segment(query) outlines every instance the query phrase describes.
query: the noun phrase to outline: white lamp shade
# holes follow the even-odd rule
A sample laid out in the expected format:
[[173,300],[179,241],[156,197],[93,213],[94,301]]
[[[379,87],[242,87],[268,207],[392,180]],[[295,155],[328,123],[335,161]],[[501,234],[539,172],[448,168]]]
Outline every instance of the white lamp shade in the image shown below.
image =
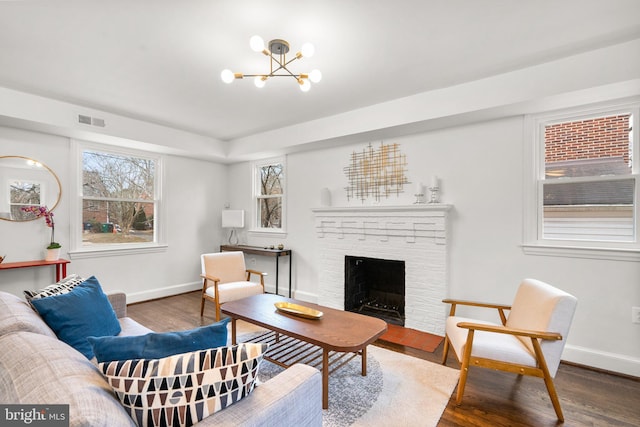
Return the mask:
[[310,82],[306,79],[304,79],[300,84],[300,88],[303,92],[307,92],[310,90],[311,86]]
[[258,52],[262,52],[264,49],[264,43],[263,39],[259,36],[255,35],[251,37],[250,42],[250,47],[253,51]]
[[261,88],[262,88],[265,86],[266,82],[266,78],[264,78],[261,76],[256,76],[254,79],[254,83],[256,87]]
[[322,78],[322,73],[317,69],[313,69],[309,74],[309,80],[314,83],[318,83]]
[[313,56],[315,52],[315,47],[310,43],[304,43],[301,48],[301,52],[303,57],[309,58]]
[[222,228],[244,228],[244,210],[223,210],[222,213]]
[[231,70],[227,69],[226,69],[221,72],[221,78],[223,82],[228,84],[234,81],[235,77],[233,72]]

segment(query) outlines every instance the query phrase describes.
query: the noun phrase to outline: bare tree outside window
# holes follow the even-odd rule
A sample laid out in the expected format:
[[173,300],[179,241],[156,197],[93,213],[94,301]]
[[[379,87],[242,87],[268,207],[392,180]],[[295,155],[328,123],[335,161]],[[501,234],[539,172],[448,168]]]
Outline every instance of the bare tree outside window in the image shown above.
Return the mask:
[[154,219],[156,210],[155,189],[156,160],[134,156],[92,151],[84,151],[82,156],[83,172],[83,208],[82,212],[83,230],[83,245],[120,243],[137,243],[154,241]]
[[269,229],[282,229],[282,221],[283,190],[284,178],[284,169],[282,163],[274,163],[272,164],[264,164],[257,167],[259,191],[257,195],[259,227]]
[[12,181],[9,186],[10,188],[10,206],[12,218],[20,220],[28,219],[34,217],[32,213],[22,210],[23,207],[34,206],[40,206],[41,202],[41,183],[22,181]]

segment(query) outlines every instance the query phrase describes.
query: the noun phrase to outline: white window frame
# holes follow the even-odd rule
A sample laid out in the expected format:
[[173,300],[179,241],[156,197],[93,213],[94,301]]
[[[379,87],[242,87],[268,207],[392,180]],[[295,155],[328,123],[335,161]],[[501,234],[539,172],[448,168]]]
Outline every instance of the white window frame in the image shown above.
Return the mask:
[[[70,234],[71,238],[69,256],[74,259],[92,258],[106,256],[140,254],[145,253],[166,251],[167,247],[166,240],[166,208],[163,202],[165,198],[163,189],[164,173],[164,156],[155,153],[76,140],[71,140],[71,161],[74,183],[72,187],[70,218]],[[83,246],[82,241],[83,228],[77,225],[82,223],[83,191],[83,176],[82,155],[85,150],[151,159],[155,161],[154,202],[156,206],[154,214],[154,241],[150,242]]]
[[[288,181],[286,156],[266,159],[253,162],[251,170],[252,176],[252,222],[249,231],[252,234],[257,236],[262,235],[276,237],[286,237],[287,203]],[[284,180],[282,188],[283,193],[281,197],[282,206],[281,217],[281,228],[264,228],[260,226],[260,221],[258,205],[258,200],[261,195],[260,184],[260,168],[271,164],[282,164]]]
[[[630,261],[640,261],[640,231],[638,227],[639,216],[640,186],[639,174],[640,170],[640,144],[638,134],[640,115],[640,99],[634,99],[629,102],[611,102],[595,106],[578,108],[526,116],[524,126],[524,192],[523,206],[524,210],[523,251],[527,254]],[[544,129],[545,125],[611,115],[632,112],[633,145],[631,149],[632,169],[631,175],[617,175],[616,178],[635,179],[634,208],[634,230],[635,238],[633,242],[546,239],[543,235],[543,191],[545,159],[544,154]]]

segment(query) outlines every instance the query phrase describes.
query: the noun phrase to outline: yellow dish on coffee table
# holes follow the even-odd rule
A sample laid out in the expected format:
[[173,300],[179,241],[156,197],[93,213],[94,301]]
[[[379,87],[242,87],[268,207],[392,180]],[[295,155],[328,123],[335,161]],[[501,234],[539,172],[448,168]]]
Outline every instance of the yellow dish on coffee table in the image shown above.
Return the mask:
[[274,304],[276,308],[280,311],[297,316],[310,319],[319,319],[323,316],[323,312],[307,307],[298,304],[287,302],[278,302]]

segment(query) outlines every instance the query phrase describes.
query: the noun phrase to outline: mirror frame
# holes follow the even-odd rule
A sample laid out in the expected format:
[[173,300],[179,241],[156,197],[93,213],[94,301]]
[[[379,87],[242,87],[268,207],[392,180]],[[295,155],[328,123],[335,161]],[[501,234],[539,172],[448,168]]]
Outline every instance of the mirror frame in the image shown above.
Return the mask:
[[[60,180],[54,171],[45,164],[34,159],[28,157],[16,155],[6,155],[0,156],[0,161],[5,158],[29,160],[40,164],[44,168],[53,176],[58,187],[57,196],[55,203],[50,207],[49,206],[49,211],[52,211],[56,208],[60,201],[62,196],[62,186]],[[4,218],[0,217],[0,220],[8,221],[13,222],[23,222],[32,221],[39,218],[35,217],[27,219],[18,219]]]

